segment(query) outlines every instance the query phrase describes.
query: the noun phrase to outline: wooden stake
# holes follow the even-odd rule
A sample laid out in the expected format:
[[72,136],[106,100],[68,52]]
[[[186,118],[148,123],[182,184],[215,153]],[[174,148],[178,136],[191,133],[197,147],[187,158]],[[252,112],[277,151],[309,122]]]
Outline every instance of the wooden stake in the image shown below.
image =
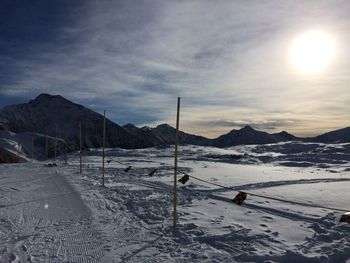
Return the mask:
[[20,159],[20,145],[18,141],[17,143],[17,150],[18,162],[20,163],[21,162]]
[[48,130],[46,127],[46,161],[48,158]]
[[80,173],[82,173],[82,131],[81,122],[79,122],[79,129],[80,145]]
[[55,135],[54,150],[54,156],[56,162],[57,152],[57,125],[55,125]]
[[34,159],[34,135],[32,135],[32,154],[31,155],[33,161]]
[[102,145],[103,143],[102,152],[102,186],[106,185],[105,184],[105,175],[104,177],[105,173],[105,143],[106,131],[105,122],[106,116],[106,112],[104,109],[103,126],[103,138]]
[[68,162],[67,154],[68,150],[67,137],[65,137],[65,164],[69,163]]
[[180,97],[178,97],[177,100],[177,111],[176,128],[175,147],[174,167],[174,180],[173,199],[173,225],[174,229],[176,227],[177,219],[177,209],[176,211],[177,205],[177,167],[178,159],[177,161],[178,155],[178,143],[179,127],[180,107]]

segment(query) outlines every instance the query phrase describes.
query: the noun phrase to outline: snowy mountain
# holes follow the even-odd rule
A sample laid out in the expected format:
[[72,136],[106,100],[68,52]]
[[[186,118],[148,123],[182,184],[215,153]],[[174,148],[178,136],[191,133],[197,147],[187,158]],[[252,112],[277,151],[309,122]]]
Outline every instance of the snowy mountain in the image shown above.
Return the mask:
[[270,134],[262,131],[257,131],[248,125],[243,128],[239,130],[233,130],[226,134],[220,136],[215,140],[214,145],[218,147],[228,147],[236,145],[261,144],[275,143],[277,142],[297,140],[298,138],[284,131],[279,133]]
[[315,142],[330,143],[339,143],[350,142],[350,127],[345,127],[347,128],[339,129],[334,131],[328,132],[324,134],[311,138],[311,140]]
[[[103,116],[81,105],[72,102],[58,95],[41,94],[27,103],[16,105],[6,107],[0,110],[0,128],[17,133],[30,131],[59,137],[64,139],[67,138],[68,143],[75,146],[79,145],[79,122],[82,122],[83,147],[100,147],[102,144],[102,132]],[[106,147],[140,148],[150,146],[129,133],[124,129],[118,125],[107,119],[106,122],[106,134],[108,134],[106,141]]]
[[[16,133],[33,132],[42,136],[57,137],[67,141],[72,151],[78,149],[79,143],[79,130],[78,123],[82,122],[82,129],[83,147],[93,148],[102,146],[102,130],[103,116],[81,105],[72,102],[58,95],[41,94],[35,99],[23,104],[8,106],[4,108],[0,109],[0,130],[10,131]],[[210,139],[200,136],[194,135],[180,131],[179,136],[179,140],[180,144],[188,144],[204,146],[229,147],[237,145],[256,144],[265,144],[297,140],[304,141],[332,143],[337,142],[350,142],[350,127],[331,132],[312,138],[298,138],[284,131],[272,134],[256,130],[249,126],[247,126],[239,130],[233,130],[226,134],[222,135],[215,139]],[[115,123],[107,119],[106,122],[106,147],[139,148],[169,145],[175,143],[175,128],[165,124],[161,124],[154,128],[146,127],[138,128],[132,124],[128,124],[122,127]],[[52,156],[52,150],[49,154]]]
[[[153,146],[158,146],[174,144],[175,140],[176,129],[167,124],[161,124],[154,128],[146,127],[138,128],[132,124],[128,124],[123,126],[127,131],[137,137],[141,140],[146,140]],[[204,146],[213,145],[214,141],[210,139],[200,136],[190,134],[180,131],[179,134],[179,144],[185,144],[200,145]]]
[[297,137],[285,131],[283,131],[278,133],[273,133],[272,135],[276,140],[280,142],[281,141],[291,141],[300,140],[303,138]]
[[[204,146],[229,147],[234,145],[257,144],[276,143],[276,142],[300,140],[302,139],[283,131],[279,133],[270,134],[265,132],[258,131],[249,126],[247,126],[239,130],[233,130],[215,139],[210,139],[200,136],[190,134],[180,131],[179,134],[179,140],[180,144],[188,144]],[[138,128],[132,124],[128,124],[123,126],[128,132],[143,140],[147,140],[154,146],[174,144],[176,129],[166,124],[161,124],[154,128],[147,127]]]

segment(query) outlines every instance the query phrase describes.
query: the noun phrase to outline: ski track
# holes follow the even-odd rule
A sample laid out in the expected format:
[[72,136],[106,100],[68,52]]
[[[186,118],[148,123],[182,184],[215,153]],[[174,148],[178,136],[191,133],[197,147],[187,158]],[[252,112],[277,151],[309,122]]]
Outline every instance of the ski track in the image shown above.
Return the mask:
[[[0,224],[0,242],[1,246],[0,257],[0,262],[48,262],[52,263],[59,262],[113,262],[107,260],[106,253],[108,252],[104,247],[106,242],[105,237],[94,222],[89,210],[85,206],[78,194],[73,194],[69,196],[63,196],[53,199],[43,200],[39,202],[18,205],[15,210],[13,207],[5,208],[0,210],[1,219]],[[15,192],[6,190],[14,187],[6,187],[1,189],[3,195],[7,195],[7,199],[12,203],[35,199],[34,196],[39,197],[44,197],[69,190],[74,190],[57,171],[51,168],[43,168],[41,164],[29,167],[24,164],[14,169],[6,169],[6,173],[11,175],[11,181],[19,190]],[[6,179],[2,178],[2,183],[6,184]],[[18,178],[18,184],[14,182],[14,178]],[[25,170],[26,172],[18,173],[19,170]],[[32,183],[29,187],[28,182]]]

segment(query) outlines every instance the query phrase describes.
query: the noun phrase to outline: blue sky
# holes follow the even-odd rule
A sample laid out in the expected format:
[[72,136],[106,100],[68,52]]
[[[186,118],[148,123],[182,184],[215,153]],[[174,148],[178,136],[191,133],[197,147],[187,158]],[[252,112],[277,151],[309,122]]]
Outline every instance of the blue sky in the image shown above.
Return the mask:
[[[0,106],[25,102],[41,93],[59,94],[101,113],[105,108],[110,119],[120,124],[154,125],[165,122],[173,125],[175,121],[176,97],[182,96],[181,128],[186,131],[213,137],[233,129],[249,124],[256,128],[270,132],[286,130],[298,135],[312,135],[349,125],[350,99],[350,58],[347,44],[350,39],[349,1],[204,1],[152,1],[128,1],[96,0],[92,1],[2,0],[0,4]],[[293,69],[288,60],[288,51],[294,38],[306,30],[322,30],[333,36],[336,41],[337,53],[327,70],[315,75],[303,75]]]

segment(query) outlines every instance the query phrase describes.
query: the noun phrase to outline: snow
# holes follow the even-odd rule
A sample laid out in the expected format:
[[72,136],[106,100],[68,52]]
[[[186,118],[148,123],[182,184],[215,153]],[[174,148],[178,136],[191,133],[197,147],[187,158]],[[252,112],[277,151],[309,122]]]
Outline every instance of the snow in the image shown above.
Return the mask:
[[[45,167],[43,162],[32,162],[0,166],[0,205],[19,204],[14,206],[0,207],[0,262],[201,262],[350,262],[350,225],[339,221],[342,213],[321,208],[315,208],[290,204],[249,195],[241,207],[231,202],[237,192],[217,187],[191,178],[185,185],[178,183],[178,224],[175,230],[172,226],[173,147],[164,147],[133,150],[107,149],[106,177],[106,187],[101,187],[101,149],[92,149],[83,155],[83,174],[79,174],[79,153],[70,153],[68,166],[62,160],[52,167]],[[292,142],[267,145],[240,146],[223,149],[195,146],[180,146],[179,170],[199,178],[236,189],[301,202],[349,210],[350,188],[349,168],[350,144],[325,144]],[[157,172],[151,178],[148,174],[155,167]],[[129,164],[133,168],[128,172],[123,171]]]
[[61,153],[64,152],[64,140],[57,138],[37,133],[32,132],[28,132],[16,133],[8,131],[0,131],[0,151],[2,150],[15,156],[19,156],[21,161],[30,161],[33,153],[34,159],[41,160],[45,159],[45,144],[47,138],[48,146],[48,154],[53,156],[54,148],[56,144],[57,153]]

